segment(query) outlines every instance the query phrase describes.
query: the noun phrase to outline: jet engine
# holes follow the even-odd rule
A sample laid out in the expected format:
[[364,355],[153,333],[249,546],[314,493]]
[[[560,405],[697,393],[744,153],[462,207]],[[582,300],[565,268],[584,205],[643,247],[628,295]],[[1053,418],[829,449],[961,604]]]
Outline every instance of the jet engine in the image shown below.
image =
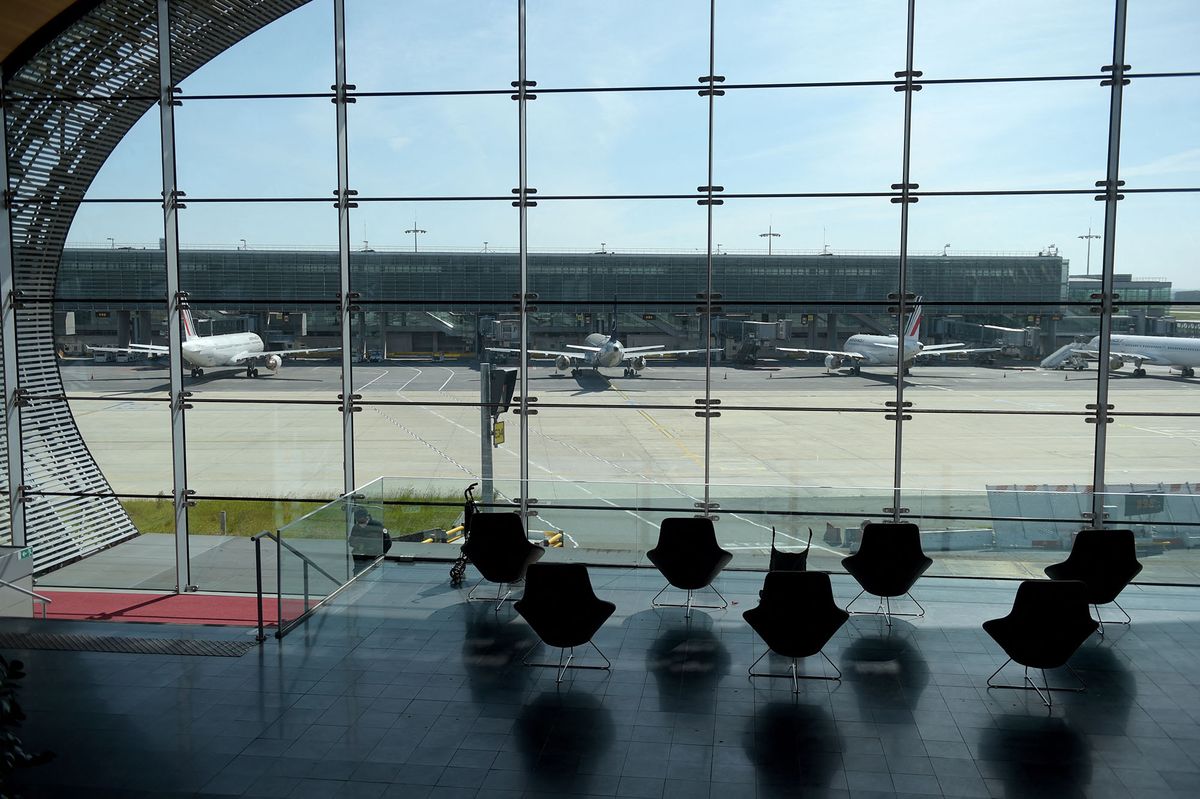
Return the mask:
[[282,366],[282,358],[277,355],[271,355],[267,357],[265,365],[270,371],[275,372]]
[[555,361],[556,370],[564,371],[570,368],[570,359],[562,355],[558,355]]
[[646,365],[646,361],[644,357],[638,356],[633,359],[631,364],[633,370],[639,372],[645,369]]
[[827,370],[833,370],[839,368],[841,365],[841,360],[838,356],[832,355],[826,355],[824,359],[824,363]]
[[1122,358],[1118,357],[1110,357],[1109,368],[1114,371],[1122,368],[1125,362]]

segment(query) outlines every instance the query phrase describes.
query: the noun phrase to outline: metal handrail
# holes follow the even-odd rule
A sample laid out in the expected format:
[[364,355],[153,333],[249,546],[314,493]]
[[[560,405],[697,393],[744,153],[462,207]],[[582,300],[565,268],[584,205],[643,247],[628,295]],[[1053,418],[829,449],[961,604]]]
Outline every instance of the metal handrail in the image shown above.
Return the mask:
[[[344,581],[334,577],[307,556],[269,530],[265,530],[251,537],[255,547],[257,607],[258,615],[258,630],[256,639],[260,644],[267,639],[264,628],[261,541],[264,537],[272,539],[280,547],[285,547],[300,558],[304,564],[304,613],[294,619],[285,627],[283,617],[282,588],[282,557],[276,556],[276,607],[277,613],[275,638],[282,639],[286,632],[309,616],[323,604],[333,598],[367,571],[370,567]],[[309,608],[309,570],[310,566],[339,586],[314,605]],[[382,555],[369,565],[373,567],[384,559]]]
[[22,587],[16,584],[0,578],[0,586],[11,588],[36,600],[42,602],[42,617],[46,619],[47,611],[47,605],[53,603],[52,599],[36,592]]

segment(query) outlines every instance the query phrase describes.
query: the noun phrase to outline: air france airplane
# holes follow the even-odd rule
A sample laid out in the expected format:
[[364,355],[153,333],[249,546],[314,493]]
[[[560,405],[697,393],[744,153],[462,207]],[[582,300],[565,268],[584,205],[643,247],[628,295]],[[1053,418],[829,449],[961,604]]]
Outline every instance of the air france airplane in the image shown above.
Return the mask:
[[[626,348],[618,338],[616,315],[614,310],[610,334],[606,335],[600,332],[589,334],[582,345],[565,344],[570,352],[533,349],[528,349],[529,354],[536,358],[554,358],[556,373],[570,369],[572,377],[578,376],[581,367],[597,371],[601,368],[623,367],[623,377],[636,377],[646,368],[648,358],[677,355],[704,353],[705,349],[663,350],[661,344]],[[520,354],[520,349],[489,347],[488,351],[509,354]]]
[[[1109,366],[1111,370],[1118,370],[1127,362],[1132,362],[1135,368],[1132,374],[1136,377],[1145,377],[1144,364],[1163,366],[1173,369],[1179,369],[1181,377],[1188,378],[1195,376],[1195,368],[1200,366],[1200,338],[1130,335],[1111,335]],[[1086,344],[1072,351],[1075,355],[1099,359],[1100,337],[1096,335]]]
[[[257,334],[248,332],[201,336],[197,333],[189,310],[181,311],[184,339],[181,346],[183,359],[191,368],[191,377],[202,377],[205,368],[218,367],[245,367],[247,377],[256,377],[258,373],[257,365],[263,365],[274,374],[281,367],[283,357],[320,352],[339,352],[339,348],[308,348],[270,351],[265,350],[263,341]],[[127,348],[89,347],[91,351],[158,356],[169,354],[169,348],[161,345],[147,344],[130,344]]]
[[776,348],[782,352],[808,354],[825,354],[824,361],[827,371],[831,372],[848,367],[851,374],[859,374],[861,366],[896,366],[898,355],[902,357],[903,373],[908,374],[910,363],[919,358],[939,357],[951,354],[964,354],[994,352],[1000,348],[965,348],[965,344],[959,343],[936,345],[924,345],[919,339],[923,307],[918,303],[909,317],[901,344],[895,335],[855,334],[847,339],[843,350],[836,351],[807,348]]

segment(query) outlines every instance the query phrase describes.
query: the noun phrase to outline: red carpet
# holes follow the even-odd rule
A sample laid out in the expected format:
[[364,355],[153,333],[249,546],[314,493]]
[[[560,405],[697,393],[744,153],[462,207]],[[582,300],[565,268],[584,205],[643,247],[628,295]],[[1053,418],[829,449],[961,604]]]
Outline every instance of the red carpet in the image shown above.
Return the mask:
[[[46,617],[62,619],[235,626],[256,626],[258,621],[256,596],[235,596],[197,593],[156,595],[95,591],[44,591],[51,600]],[[275,598],[263,597],[264,624],[273,627],[278,617]],[[283,605],[285,621],[303,614],[303,600],[285,598]]]

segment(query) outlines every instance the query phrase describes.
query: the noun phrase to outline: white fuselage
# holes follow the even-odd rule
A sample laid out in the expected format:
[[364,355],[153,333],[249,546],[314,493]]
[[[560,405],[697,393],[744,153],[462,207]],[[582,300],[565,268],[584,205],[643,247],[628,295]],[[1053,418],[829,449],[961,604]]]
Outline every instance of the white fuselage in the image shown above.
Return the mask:
[[[860,354],[862,358],[861,364],[874,366],[895,365],[897,361],[898,348],[896,335],[856,334],[847,339],[844,346],[845,351]],[[922,349],[922,343],[915,338],[905,337],[903,348],[903,361],[908,364]]]
[[[1111,335],[1110,350],[1115,353],[1144,356],[1149,362],[1184,368],[1193,368],[1200,367],[1200,338],[1192,338],[1161,336],[1122,335]],[[1090,350],[1099,351],[1100,345],[1100,336],[1095,336],[1087,345]]]
[[194,367],[241,366],[232,359],[244,354],[256,354],[264,351],[263,340],[255,333],[243,332],[193,338],[182,343],[182,356],[187,363]]
[[598,367],[616,367],[621,365],[624,357],[623,345],[618,341],[610,339],[608,335],[601,333],[592,333],[587,336],[584,343],[589,347],[598,347],[600,352],[587,352],[586,357],[587,366]]

